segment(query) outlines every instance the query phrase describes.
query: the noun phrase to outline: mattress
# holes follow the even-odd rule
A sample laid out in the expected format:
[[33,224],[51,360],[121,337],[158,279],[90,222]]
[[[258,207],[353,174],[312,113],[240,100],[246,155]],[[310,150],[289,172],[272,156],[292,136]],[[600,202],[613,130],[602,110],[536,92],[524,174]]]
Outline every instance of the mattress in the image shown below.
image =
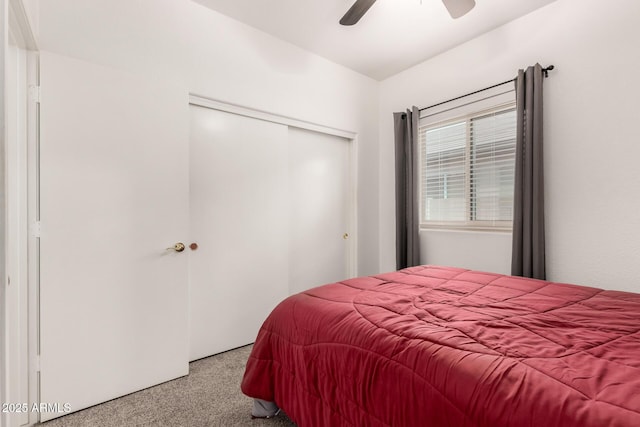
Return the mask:
[[438,266],[420,266],[380,275],[357,278],[322,286],[287,298],[274,309],[261,328],[246,367],[241,389],[247,396],[276,403],[298,426],[519,426],[569,427],[640,426],[640,294],[629,293]]

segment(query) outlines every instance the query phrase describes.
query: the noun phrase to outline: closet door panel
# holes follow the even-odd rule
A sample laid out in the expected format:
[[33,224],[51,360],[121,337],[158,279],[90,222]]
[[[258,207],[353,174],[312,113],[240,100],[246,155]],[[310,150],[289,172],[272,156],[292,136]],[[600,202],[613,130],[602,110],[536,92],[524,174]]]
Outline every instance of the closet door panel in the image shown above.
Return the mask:
[[188,249],[190,258],[190,306],[189,313],[190,335],[190,359],[193,360],[252,343],[262,323],[269,313],[288,294],[289,248],[288,224],[290,201],[289,194],[287,126],[198,106],[191,106],[190,193],[190,221],[192,241],[199,246],[194,250]]
[[349,251],[350,238],[349,221],[350,206],[349,140],[339,137],[291,127],[288,133],[289,142],[290,198],[291,207],[289,212],[290,236],[290,271],[289,284],[291,293],[299,292],[315,286],[338,281],[348,277]]

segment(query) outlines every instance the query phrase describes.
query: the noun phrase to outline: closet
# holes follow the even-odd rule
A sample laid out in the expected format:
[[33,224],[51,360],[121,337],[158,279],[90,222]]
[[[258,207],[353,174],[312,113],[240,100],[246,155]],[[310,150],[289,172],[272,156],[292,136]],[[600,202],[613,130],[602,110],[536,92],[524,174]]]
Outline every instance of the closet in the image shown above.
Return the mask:
[[190,143],[190,234],[198,247],[190,253],[189,265],[190,361],[251,343],[263,321],[276,304],[290,294],[329,282],[345,279],[349,274],[349,210],[350,205],[349,140],[276,122],[277,118],[261,119],[200,106],[192,105],[190,109],[191,126]]

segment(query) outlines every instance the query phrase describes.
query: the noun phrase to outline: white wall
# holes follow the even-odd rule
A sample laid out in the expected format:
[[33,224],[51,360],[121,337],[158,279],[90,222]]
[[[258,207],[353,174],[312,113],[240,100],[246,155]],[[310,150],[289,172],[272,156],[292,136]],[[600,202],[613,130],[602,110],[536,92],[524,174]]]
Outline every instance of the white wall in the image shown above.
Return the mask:
[[195,94],[227,102],[358,133],[359,150],[359,274],[378,272],[378,135],[377,120],[378,82],[254,29],[188,0],[93,0],[80,2],[76,0],[47,0],[40,3],[39,41],[41,49],[183,85]]
[[25,12],[26,17],[29,23],[30,28],[37,41],[38,36],[39,24],[39,14],[38,10],[39,0],[11,0],[14,1],[20,1],[23,5]]
[[439,230],[421,231],[420,245],[422,264],[458,266],[478,270],[509,274],[511,265],[511,233],[499,232]]
[[[7,247],[6,256],[6,272],[11,281],[6,290],[7,306],[6,322],[8,344],[6,357],[10,367],[8,382],[10,395],[22,402],[29,402],[28,369],[28,328],[27,245],[27,170],[27,119],[25,114],[27,107],[27,52],[10,44],[7,51],[7,84],[6,101],[7,111],[6,178],[6,214],[7,226],[5,235]],[[10,419],[27,423],[29,418],[28,414],[11,414]]]
[[[0,196],[0,277],[1,282],[0,287],[0,402],[6,402],[11,395],[10,390],[9,377],[12,371],[9,363],[8,338],[9,332],[7,328],[8,320],[8,309],[6,277],[6,202],[5,198],[6,188],[6,156],[7,126],[6,128],[8,102],[6,100],[7,77],[6,76],[8,64],[7,60],[8,40],[8,0],[0,0],[0,123],[0,185],[2,189]],[[0,427],[8,425],[10,415],[0,412]],[[14,296],[11,301],[16,301]]]
[[[559,0],[549,5],[382,82],[380,90],[380,258],[382,271],[394,268],[394,229],[393,144],[392,113],[413,105],[424,107],[514,77],[518,69],[538,62],[544,66],[552,64],[557,67],[545,81],[545,158],[547,265],[547,279],[640,292],[637,265],[640,260],[640,174],[637,166],[640,155],[637,127],[640,116],[640,80],[635,76],[640,68],[640,3],[636,0],[617,0],[613,3],[594,0]],[[500,271],[509,270],[510,236],[480,235],[476,233],[451,236],[431,236],[423,233],[423,248],[427,248],[423,261]],[[470,253],[474,247],[486,248],[476,259]]]

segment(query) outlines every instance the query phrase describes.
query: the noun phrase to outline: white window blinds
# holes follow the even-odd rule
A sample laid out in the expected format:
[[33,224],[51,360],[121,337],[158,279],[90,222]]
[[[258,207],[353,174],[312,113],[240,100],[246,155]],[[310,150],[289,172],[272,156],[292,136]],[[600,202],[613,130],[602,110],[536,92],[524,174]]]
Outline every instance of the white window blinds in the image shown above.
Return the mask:
[[470,219],[474,221],[507,222],[512,221],[514,185],[516,120],[515,108],[471,119],[470,144],[470,168],[469,172],[470,186]]
[[510,229],[512,220],[515,159],[516,116],[513,102],[504,103],[505,96],[513,97],[513,92],[500,94],[503,103],[498,107],[474,113],[467,103],[464,114],[455,117],[455,109],[446,110],[447,119],[436,122],[432,116],[422,117],[419,129],[420,157],[420,189],[421,225],[425,227],[470,228],[499,228]]
[[467,122],[461,121],[430,129],[420,129],[422,158],[421,179],[423,217],[423,221],[466,221],[467,173],[467,149],[466,145],[467,131]]

